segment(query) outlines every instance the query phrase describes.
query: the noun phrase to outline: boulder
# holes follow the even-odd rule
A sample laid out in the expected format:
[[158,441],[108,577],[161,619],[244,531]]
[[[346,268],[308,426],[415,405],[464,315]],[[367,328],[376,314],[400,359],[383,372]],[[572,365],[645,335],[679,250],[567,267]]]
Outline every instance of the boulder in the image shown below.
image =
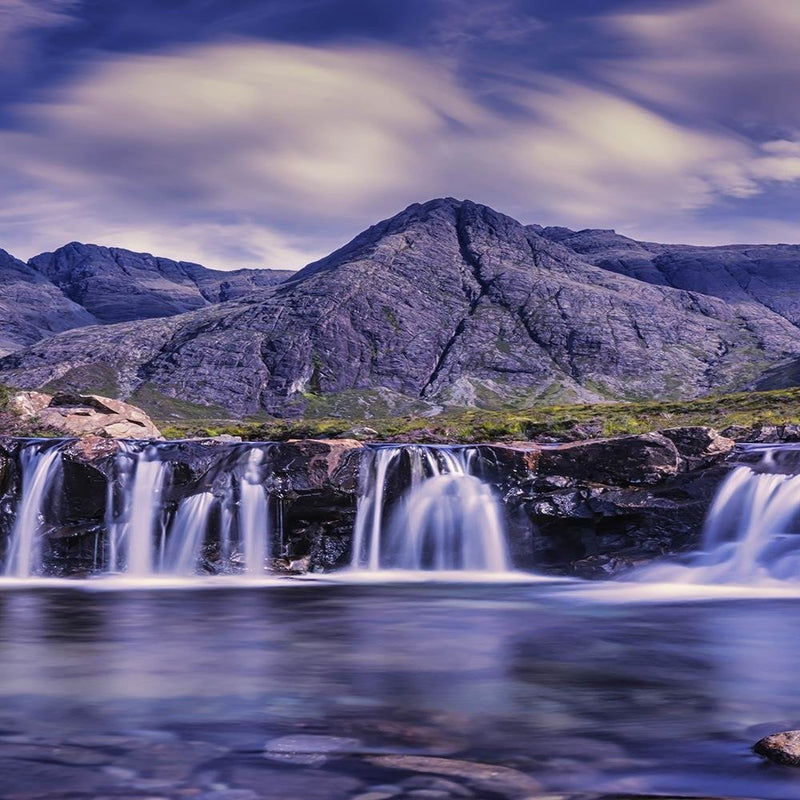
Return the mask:
[[652,433],[570,443],[542,449],[539,455],[537,473],[540,479],[555,476],[574,479],[582,482],[618,486],[656,483],[678,473],[681,466],[681,459],[678,449],[672,440],[659,433]]
[[714,428],[699,426],[689,426],[665,429],[658,432],[672,441],[675,445],[682,460],[682,471],[691,471],[704,467],[710,466],[725,458],[733,449],[736,443],[733,439],[722,436]]
[[378,431],[370,427],[364,426],[354,426],[335,437],[338,439],[369,440],[375,440],[380,438]]
[[455,759],[403,754],[369,756],[367,760],[374,765],[388,769],[444,776],[463,780],[481,792],[495,793],[507,797],[527,797],[542,790],[541,784],[531,776],[512,768],[491,764]]
[[763,425],[749,426],[734,425],[726,428],[721,432],[722,436],[733,440],[737,442],[748,443],[778,443],[782,441],[781,431],[777,426],[771,425]]
[[321,440],[292,440],[274,445],[268,452],[267,457],[274,474],[282,481],[284,487],[291,492],[304,492],[324,489],[337,491],[354,492],[357,486],[359,458],[364,446],[358,441],[347,439]]
[[28,392],[20,392],[12,396],[8,402],[8,409],[23,419],[30,419],[37,416],[48,407],[53,396],[34,391]]
[[754,745],[754,752],[778,764],[796,767],[800,766],[800,730],[792,730],[773,734],[763,738]]
[[60,393],[53,396],[37,392],[20,392],[10,398],[9,407],[23,420],[36,420],[39,424],[61,432],[68,436],[100,436],[108,438],[123,438],[150,439],[161,438],[160,432],[144,411],[137,407],[121,401],[92,394],[74,394]]

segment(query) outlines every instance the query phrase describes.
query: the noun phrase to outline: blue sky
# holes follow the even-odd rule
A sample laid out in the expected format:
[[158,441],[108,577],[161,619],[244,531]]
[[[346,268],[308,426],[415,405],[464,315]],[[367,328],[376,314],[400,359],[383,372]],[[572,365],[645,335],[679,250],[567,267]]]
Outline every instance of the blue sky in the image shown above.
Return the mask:
[[4,58],[0,81],[0,246],[23,258],[75,239],[142,250],[222,267],[257,266],[293,269],[335,248],[370,224],[411,204],[439,196],[469,197],[530,223],[613,228],[639,239],[708,243],[800,241],[800,57],[800,2],[796,0],[471,0],[407,0],[402,3],[348,0],[0,0],[0,41]]

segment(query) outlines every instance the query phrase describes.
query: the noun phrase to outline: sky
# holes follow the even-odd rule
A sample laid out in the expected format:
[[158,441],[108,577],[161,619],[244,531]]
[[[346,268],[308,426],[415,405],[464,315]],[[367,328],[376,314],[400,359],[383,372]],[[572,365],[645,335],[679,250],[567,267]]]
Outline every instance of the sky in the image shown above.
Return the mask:
[[800,2],[796,0],[408,0],[134,0],[0,0],[0,246],[22,259],[75,240],[139,250],[219,268],[256,267],[295,269],[333,250],[376,221],[434,197],[470,198],[528,223],[613,229],[638,239],[684,243],[800,242]]

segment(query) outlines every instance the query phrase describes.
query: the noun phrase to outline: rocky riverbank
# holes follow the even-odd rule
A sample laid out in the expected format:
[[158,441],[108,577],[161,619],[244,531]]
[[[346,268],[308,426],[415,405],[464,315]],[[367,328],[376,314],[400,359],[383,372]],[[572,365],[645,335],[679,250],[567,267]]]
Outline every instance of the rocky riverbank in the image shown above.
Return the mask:
[[[508,519],[510,548],[516,567],[590,578],[606,577],[666,554],[693,548],[698,542],[703,520],[716,488],[728,470],[736,443],[710,428],[670,428],[657,433],[548,445],[525,442],[476,445],[481,475],[504,501]],[[276,501],[273,511],[280,535],[273,555],[275,568],[286,571],[328,571],[349,564],[363,452],[370,446],[353,439],[308,440],[275,443],[266,450],[267,487]],[[117,480],[113,462],[122,445],[115,439],[91,436],[73,441],[60,452],[62,489],[44,511],[46,542],[63,574],[89,573],[104,535],[104,517],[110,484]],[[219,464],[236,444],[222,438],[160,443],[161,455],[172,463],[171,479],[161,499],[169,513],[186,496],[216,490]],[[2,437],[0,446],[0,533],[7,540],[20,492],[19,452],[26,440]],[[206,566],[211,573],[215,570],[213,551],[209,551]]]

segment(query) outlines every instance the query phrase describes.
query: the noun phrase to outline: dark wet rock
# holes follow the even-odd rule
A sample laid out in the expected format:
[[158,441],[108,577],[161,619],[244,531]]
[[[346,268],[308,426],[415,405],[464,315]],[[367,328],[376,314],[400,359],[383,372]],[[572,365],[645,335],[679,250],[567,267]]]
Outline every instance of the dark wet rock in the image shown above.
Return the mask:
[[76,766],[89,766],[94,767],[107,765],[112,762],[112,757],[98,749],[47,743],[38,743],[34,742],[27,744],[2,742],[0,746],[0,759],[4,758]]
[[334,440],[298,440],[285,442],[271,448],[268,455],[270,466],[274,473],[281,481],[287,492],[303,492],[330,487],[339,491],[352,492],[357,487],[359,461],[363,446],[360,442],[352,440],[338,439]]
[[[717,489],[731,467],[724,463],[698,467],[690,472],[672,472],[672,463],[662,480],[644,485],[606,485],[575,478],[577,471],[572,462],[566,462],[571,475],[567,481],[553,481],[553,476],[538,476],[507,500],[511,508],[518,507],[521,517],[511,516],[512,540],[524,540],[527,525],[533,525],[529,560],[525,561],[524,554],[518,555],[517,563],[524,567],[564,572],[587,578],[610,577],[663,555],[696,548],[700,538],[705,517]],[[543,451],[544,458],[553,451]],[[597,477],[593,471],[588,476]]]
[[[723,386],[746,386],[758,380],[767,367],[800,357],[796,324],[769,306],[719,297],[614,270],[574,242],[559,240],[474,202],[446,198],[412,206],[364,232],[347,245],[276,286],[207,308],[191,276],[171,276],[183,266],[145,257],[124,268],[160,278],[154,291],[136,277],[136,294],[118,291],[117,269],[121,251],[106,251],[104,265],[83,279],[81,272],[91,261],[77,244],[63,249],[62,258],[42,256],[32,262],[105,321],[143,317],[157,294],[166,304],[151,313],[162,318],[86,328],[55,337],[0,360],[0,381],[30,389],[67,379],[83,392],[101,371],[123,398],[143,389],[242,415],[263,411],[286,417],[307,413],[355,416],[383,413],[433,413],[445,406],[495,406],[511,402],[601,400],[610,397],[697,397]],[[198,309],[165,318],[185,308]]]
[[195,800],[259,800],[263,796],[250,789],[216,789],[211,791],[202,793],[194,796]]
[[664,429],[658,432],[672,441],[675,445],[683,462],[681,466],[684,471],[691,471],[717,463],[729,455],[735,446],[734,440],[724,437],[712,428],[699,426]]
[[564,444],[551,448],[543,448],[538,456],[537,475],[544,478],[554,475],[583,482],[619,486],[643,484],[654,484],[678,473],[681,464],[679,453],[674,443],[668,438],[658,433],[647,434]]
[[443,778],[423,775],[418,775],[402,781],[402,788],[410,792],[418,792],[413,796],[423,796],[418,794],[420,790],[439,793],[442,797],[461,798],[471,798],[475,796],[471,790],[461,784]]
[[288,765],[285,769],[263,760],[261,765],[250,762],[234,763],[225,772],[225,782],[232,788],[253,790],[262,798],[278,800],[351,800],[354,795],[365,792],[364,782],[355,777],[314,767],[304,769]]
[[393,709],[391,714],[381,717],[374,715],[364,716],[356,715],[354,719],[349,715],[339,712],[336,724],[350,735],[364,742],[366,748],[379,751],[387,749],[410,752],[419,755],[448,756],[463,749],[466,745],[462,720],[447,719],[423,720],[400,709]]
[[3,797],[52,797],[55,789],[66,797],[98,797],[103,789],[114,788],[113,780],[95,768],[84,767],[11,758],[5,758],[0,753],[0,771]]
[[183,741],[152,741],[146,746],[130,751],[115,759],[114,766],[133,770],[139,777],[137,785],[141,788],[164,786],[188,779],[201,765],[223,757],[229,752],[226,748],[206,742],[181,740]]
[[800,729],[772,734],[759,740],[754,746],[754,752],[776,763],[787,766],[800,767]]
[[735,442],[750,443],[778,443],[782,441],[781,429],[777,426],[771,425],[759,425],[755,426],[730,426],[721,432],[722,436],[734,440]]
[[530,776],[517,770],[505,767],[469,761],[410,755],[384,755],[368,757],[369,762],[379,767],[418,773],[425,773],[459,779],[482,791],[498,793],[510,797],[524,796],[528,793],[540,791],[542,785]]

